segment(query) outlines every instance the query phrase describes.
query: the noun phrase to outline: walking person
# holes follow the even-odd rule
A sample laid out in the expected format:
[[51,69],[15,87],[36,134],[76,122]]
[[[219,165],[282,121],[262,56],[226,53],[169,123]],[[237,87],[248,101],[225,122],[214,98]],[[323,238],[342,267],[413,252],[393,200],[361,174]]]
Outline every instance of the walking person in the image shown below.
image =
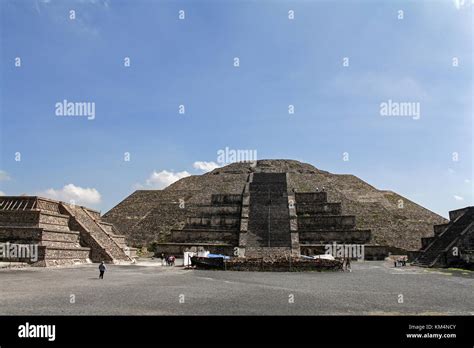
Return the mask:
[[99,266],[99,273],[100,271],[99,279],[103,279],[104,274],[107,269],[104,263],[104,261],[102,261]]
[[161,257],[160,255],[162,266],[166,266],[166,258],[164,253],[161,253]]
[[170,257],[169,255],[168,261],[168,265],[170,266],[174,266],[175,260],[175,258],[172,254]]
[[349,270],[347,271],[352,272],[351,265],[351,260],[348,256],[346,263],[346,270]]

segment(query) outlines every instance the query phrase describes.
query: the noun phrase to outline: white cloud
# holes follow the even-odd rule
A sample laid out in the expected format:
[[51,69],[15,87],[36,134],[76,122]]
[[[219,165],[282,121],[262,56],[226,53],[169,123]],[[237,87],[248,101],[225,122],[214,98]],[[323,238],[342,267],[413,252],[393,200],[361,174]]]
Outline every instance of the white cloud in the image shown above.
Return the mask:
[[83,205],[94,204],[98,204],[101,200],[101,196],[99,192],[94,188],[84,188],[77,186],[73,184],[69,184],[60,189],[56,189],[50,188],[45,191],[38,193],[38,195],[57,200],[68,202],[74,201],[75,204]]
[[196,169],[206,172],[208,172],[220,167],[217,163],[213,162],[197,161],[193,163],[193,167]]
[[10,177],[7,172],[6,172],[2,170],[0,170],[0,181],[5,181],[10,180]]
[[453,5],[454,3],[455,8],[459,10],[460,9],[469,6],[469,1],[471,0],[453,0]]
[[464,182],[469,184],[470,182],[471,184],[471,180],[469,179],[465,179]]
[[[179,172],[175,172],[164,170],[160,172],[154,171],[149,177],[146,181],[145,187],[146,186],[150,188],[162,189],[183,178],[192,175],[186,171]],[[144,186],[138,185],[139,188]]]
[[458,201],[463,201],[464,199],[464,198],[460,196],[454,195],[454,199]]
[[0,196],[5,196],[6,194],[2,191],[0,191]]
[[[138,183],[134,184],[133,187],[135,189],[162,189],[185,177],[192,176],[188,171],[175,172],[173,171],[163,170],[159,172],[155,170],[148,178],[144,184]],[[221,166],[213,162],[197,161],[193,163],[193,167],[198,170],[205,172],[209,172]]]

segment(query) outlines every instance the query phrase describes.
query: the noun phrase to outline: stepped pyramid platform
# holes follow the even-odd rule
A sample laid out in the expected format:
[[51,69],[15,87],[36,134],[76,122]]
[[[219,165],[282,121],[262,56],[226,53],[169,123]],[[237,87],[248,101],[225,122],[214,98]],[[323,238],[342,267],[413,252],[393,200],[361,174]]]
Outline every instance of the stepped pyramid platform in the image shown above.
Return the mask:
[[128,248],[125,244],[125,236],[119,235],[112,224],[102,221],[99,212],[81,206],[77,206],[36,196],[1,196],[0,201],[0,244],[20,244],[24,246],[29,245],[38,247],[38,260],[33,260],[29,258],[4,258],[0,254],[0,260],[8,262],[25,262],[34,266],[48,266],[69,265],[104,261],[109,263],[130,262],[134,256],[135,250]]
[[420,251],[410,253],[410,260],[413,259],[412,264],[423,267],[443,267],[456,266],[470,268],[474,268],[474,208],[473,206],[448,212],[450,219],[449,223],[434,225],[434,236],[422,238],[422,247]]
[[255,163],[233,163],[205,174],[186,177],[161,190],[142,190],[136,191],[102,216],[103,220],[112,223],[135,246],[147,246],[158,241],[160,250],[178,255],[187,248],[200,247],[227,254],[245,251],[247,256],[255,252],[260,255],[265,252],[319,254],[325,243],[364,243],[369,258],[381,258],[388,250],[396,253],[420,249],[421,238],[430,236],[433,225],[448,223],[446,219],[391,191],[379,190],[353,175],[331,173],[318,169],[311,165],[292,160],[260,160]]
[[242,196],[234,194],[213,194],[209,205],[200,205],[195,207],[195,217],[187,217],[184,227],[179,229],[172,229],[170,243],[158,243],[158,251],[178,255],[188,250],[196,250],[200,249],[211,250],[216,253],[220,253],[231,255],[234,253],[233,249],[238,243],[240,227]]
[[185,226],[181,229],[172,229],[170,242],[156,244],[158,253],[179,254],[189,250],[208,250],[212,252],[253,258],[258,257],[268,258],[277,255],[298,257],[302,254],[307,255],[324,254],[326,245],[332,243],[349,244],[362,244],[366,246],[369,258],[382,259],[389,254],[385,246],[375,246],[375,252],[370,248],[371,230],[355,230],[355,216],[341,214],[341,203],[327,203],[327,192],[312,192],[302,193],[288,192],[287,173],[276,173],[256,172],[248,175],[248,180],[241,194],[215,194],[211,196],[211,205],[198,206],[196,217],[187,217]]
[[358,244],[365,245],[368,249],[365,251],[370,251],[366,257],[377,259],[383,259],[387,254],[387,250],[380,246],[379,247],[371,245],[372,234],[370,229],[356,229],[356,215],[342,215],[342,208],[341,203],[329,203],[326,191],[321,192],[305,193],[295,193],[296,211],[298,227],[299,240],[301,244],[302,253],[306,255],[321,254],[325,251],[324,246],[331,243],[346,244]]

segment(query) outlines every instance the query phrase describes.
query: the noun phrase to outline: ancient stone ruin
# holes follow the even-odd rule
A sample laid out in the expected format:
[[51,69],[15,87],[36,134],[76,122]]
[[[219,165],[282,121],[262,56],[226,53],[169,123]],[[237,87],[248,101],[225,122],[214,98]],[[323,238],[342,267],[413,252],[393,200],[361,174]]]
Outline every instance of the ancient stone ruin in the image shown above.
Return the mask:
[[434,226],[434,236],[422,238],[422,247],[419,251],[410,253],[410,259],[414,259],[413,264],[422,267],[447,267],[451,266],[456,267],[474,268],[474,208],[473,206],[451,211],[449,213],[450,222]]
[[[168,253],[180,254],[186,250],[198,247],[220,253],[249,257],[268,256],[275,254],[285,254],[297,256],[302,253],[308,255],[324,253],[324,246],[329,243],[367,244],[371,238],[371,230],[359,230],[355,228],[355,216],[341,215],[341,203],[327,203],[327,191],[305,193],[287,192],[287,173],[251,173],[242,194],[212,194],[210,206],[201,206],[195,217],[187,217],[184,229],[172,229],[170,243],[158,243],[159,250]],[[383,254],[387,252],[383,248],[379,248]]]
[[187,250],[205,249],[215,253],[253,257],[269,255],[311,255],[324,253],[326,244],[364,244],[366,259],[381,259],[391,252],[400,252],[419,249],[421,238],[429,235],[433,225],[447,223],[444,218],[391,191],[380,191],[352,175],[339,175],[320,170],[308,164],[290,160],[261,160],[256,163],[234,163],[205,174],[187,177],[180,180],[163,190],[136,191],[104,215],[104,220],[112,223],[136,246],[155,244],[157,251],[178,255]]
[[0,201],[0,243],[5,255],[5,249],[16,250],[15,246],[36,246],[38,251],[37,259],[31,259],[30,255],[11,254],[9,258],[0,256],[0,261],[23,262],[38,266],[45,266],[68,265],[104,261],[108,263],[131,262],[135,256],[135,250],[126,246],[125,241],[125,236],[119,234],[113,225],[102,220],[99,212],[85,207],[74,205],[34,196],[1,196]]
[[[311,165],[289,160],[262,160],[255,163],[235,163],[202,175],[191,176],[180,180],[163,190],[136,191],[103,216],[91,209],[39,197],[23,196],[4,196],[0,198],[0,245],[37,245],[39,259],[33,260],[15,255],[3,260],[26,262],[39,266],[63,265],[103,261],[111,263],[130,262],[135,256],[135,249],[126,246],[125,239],[137,247],[153,245],[158,253],[181,255],[184,251],[205,249],[211,252],[250,258],[299,257],[326,253],[327,245],[364,245],[364,259],[382,259],[390,253],[409,253],[416,264],[429,267],[472,262],[474,209],[470,207],[450,212],[449,221],[391,191],[380,191],[354,176],[333,174],[317,169]],[[452,254],[452,250],[460,250],[461,256]]]

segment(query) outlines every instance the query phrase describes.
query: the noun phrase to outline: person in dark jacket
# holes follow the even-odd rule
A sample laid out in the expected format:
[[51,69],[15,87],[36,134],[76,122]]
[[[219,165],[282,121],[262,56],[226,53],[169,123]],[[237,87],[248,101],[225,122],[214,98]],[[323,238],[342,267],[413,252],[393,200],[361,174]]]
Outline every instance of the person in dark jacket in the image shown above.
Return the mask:
[[103,279],[104,274],[106,270],[107,270],[105,265],[103,261],[102,261],[99,266],[100,276],[99,274],[99,279]]

